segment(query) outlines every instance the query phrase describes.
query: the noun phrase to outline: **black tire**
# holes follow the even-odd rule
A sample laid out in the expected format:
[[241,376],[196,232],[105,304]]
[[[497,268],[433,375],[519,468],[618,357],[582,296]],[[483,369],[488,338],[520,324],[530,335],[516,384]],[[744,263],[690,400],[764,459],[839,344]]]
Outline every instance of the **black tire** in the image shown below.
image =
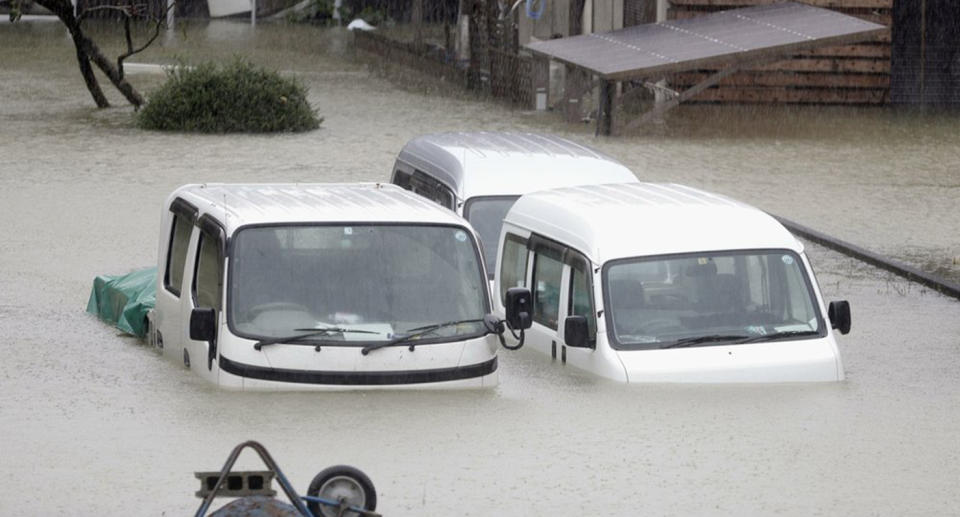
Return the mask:
[[[369,477],[357,468],[345,465],[336,465],[324,469],[317,474],[310,483],[307,494],[313,497],[320,497],[326,499],[337,500],[345,495],[350,505],[372,511],[376,509],[377,498],[374,486]],[[334,508],[315,502],[308,502],[308,508],[317,517],[338,515]],[[345,515],[355,515],[352,511]],[[321,491],[327,491],[325,496]]]

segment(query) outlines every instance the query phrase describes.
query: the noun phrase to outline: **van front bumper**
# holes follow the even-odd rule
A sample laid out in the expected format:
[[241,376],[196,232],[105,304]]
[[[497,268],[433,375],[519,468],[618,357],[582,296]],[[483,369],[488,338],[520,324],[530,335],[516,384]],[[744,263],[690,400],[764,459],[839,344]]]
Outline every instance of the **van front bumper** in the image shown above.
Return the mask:
[[497,371],[498,365],[497,356],[483,362],[469,365],[434,369],[391,370],[371,371],[326,371],[276,368],[252,365],[230,360],[221,354],[219,358],[220,371],[247,379],[307,385],[322,385],[344,387],[385,386],[396,386],[450,382],[484,377]]

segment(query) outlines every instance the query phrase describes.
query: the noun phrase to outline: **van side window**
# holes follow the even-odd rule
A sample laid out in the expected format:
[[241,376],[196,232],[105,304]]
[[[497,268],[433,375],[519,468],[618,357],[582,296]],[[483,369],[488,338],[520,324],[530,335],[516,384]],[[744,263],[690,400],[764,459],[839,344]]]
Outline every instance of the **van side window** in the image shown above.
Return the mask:
[[174,214],[173,219],[165,271],[164,276],[164,288],[179,297],[181,288],[188,246],[193,225],[189,220],[178,214]]
[[218,311],[221,309],[223,260],[221,253],[221,247],[217,238],[212,237],[201,231],[198,249],[193,284],[193,295],[196,307],[212,307]]
[[437,203],[444,207],[452,210],[456,210],[456,198],[452,190],[439,181],[422,171],[415,169],[412,174],[406,172],[398,168],[395,172],[393,181],[396,185],[420,195]]
[[412,190],[411,183],[412,175],[397,166],[394,171],[392,182],[406,190]]
[[595,344],[596,334],[596,317],[594,306],[590,279],[592,279],[586,262],[578,258],[571,261],[569,298],[568,303],[568,310],[570,315],[576,315],[583,316],[587,319],[589,341]]
[[501,300],[505,303],[507,290],[512,287],[524,287],[526,279],[528,250],[526,240],[516,235],[508,233],[506,236],[503,248],[503,255],[501,260],[500,283],[500,290]]
[[550,248],[537,248],[534,255],[533,274],[533,320],[555,330],[558,328],[559,303],[560,298],[562,267],[561,256],[559,252]]

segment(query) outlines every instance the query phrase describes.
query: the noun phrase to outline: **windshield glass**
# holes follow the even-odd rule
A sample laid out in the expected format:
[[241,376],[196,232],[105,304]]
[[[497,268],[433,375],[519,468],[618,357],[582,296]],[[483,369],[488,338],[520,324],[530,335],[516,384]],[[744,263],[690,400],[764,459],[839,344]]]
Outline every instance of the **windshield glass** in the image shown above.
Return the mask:
[[[335,329],[316,333],[315,340],[366,343],[394,339],[426,326],[444,322],[482,319],[487,311],[487,287],[480,268],[477,247],[469,232],[462,227],[415,225],[306,225],[296,226],[252,227],[239,230],[233,239],[230,260],[228,309],[230,328],[238,335],[253,339],[292,336],[314,329]],[[441,328],[419,338],[425,340],[450,340],[483,332],[483,323],[470,322]]]
[[500,234],[504,218],[509,210],[520,196],[499,196],[495,197],[484,197],[472,198],[465,203],[464,216],[472,225],[480,238],[487,270],[488,278],[493,278],[497,259],[497,251]]
[[[604,286],[609,334],[614,348],[664,348],[674,346],[705,346],[736,342],[738,337],[759,340],[781,333],[788,335],[823,335],[822,321],[815,307],[813,292],[799,256],[788,250],[765,250],[758,251],[705,253],[619,260],[604,267]],[[713,337],[707,341],[694,338]]]

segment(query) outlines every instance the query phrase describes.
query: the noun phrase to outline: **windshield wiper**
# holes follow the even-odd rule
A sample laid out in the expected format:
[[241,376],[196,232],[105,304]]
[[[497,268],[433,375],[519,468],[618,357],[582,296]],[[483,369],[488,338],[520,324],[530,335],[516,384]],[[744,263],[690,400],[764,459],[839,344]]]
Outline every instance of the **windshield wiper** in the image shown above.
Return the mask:
[[659,347],[662,349],[690,347],[698,344],[716,342],[728,342],[733,341],[740,342],[744,342],[743,340],[751,339],[751,336],[739,335],[707,335],[705,336],[698,336],[683,338],[666,344]]
[[280,343],[296,344],[298,342],[312,337],[329,335],[333,334],[356,333],[376,334],[379,332],[365,330],[341,328],[342,327],[324,327],[320,328],[314,327],[312,328],[299,328],[293,330],[300,332],[308,332],[304,334],[298,334],[290,336],[263,339],[253,345],[256,350],[261,350],[262,347]]
[[820,332],[809,330],[807,331],[788,331],[780,332],[764,335],[753,336],[737,343],[739,344],[773,341],[792,337],[811,336],[819,336]]
[[408,329],[407,332],[414,332],[391,340],[369,345],[361,349],[361,353],[365,355],[374,350],[386,347],[403,344],[417,337],[429,334],[440,329],[456,325],[467,323],[479,323],[484,321],[482,318],[480,319],[472,319],[451,321]]

